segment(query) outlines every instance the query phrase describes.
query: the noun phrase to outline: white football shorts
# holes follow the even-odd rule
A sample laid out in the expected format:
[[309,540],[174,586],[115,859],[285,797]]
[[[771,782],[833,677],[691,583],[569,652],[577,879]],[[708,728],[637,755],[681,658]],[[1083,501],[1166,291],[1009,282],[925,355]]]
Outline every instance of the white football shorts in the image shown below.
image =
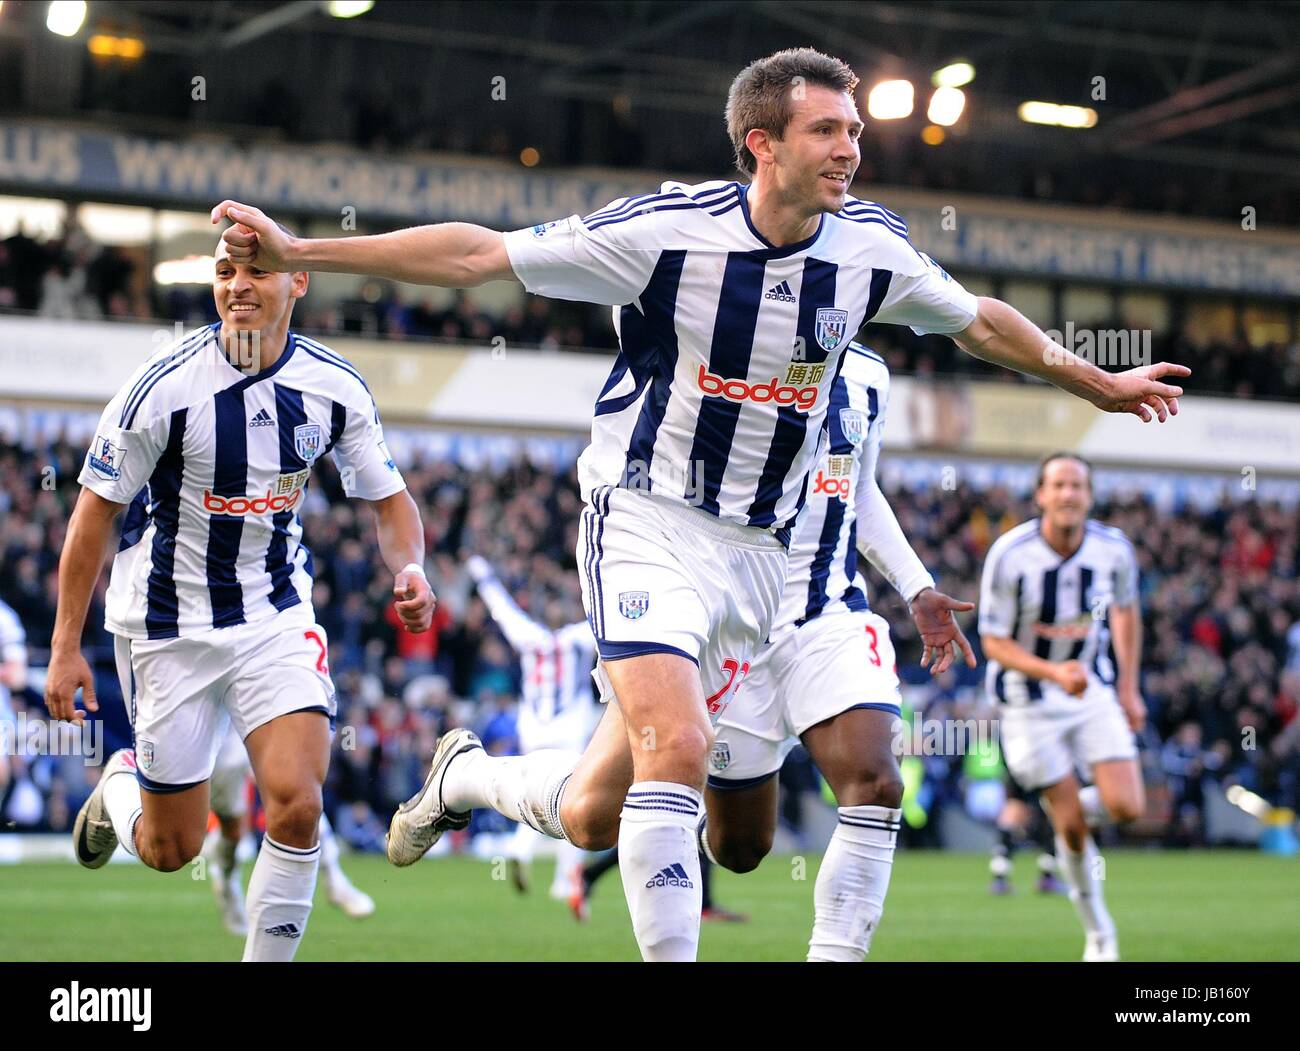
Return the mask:
[[751,659],[766,638],[777,613],[787,566],[787,548],[774,533],[726,522],[696,508],[670,502],[640,491],[603,487],[596,490],[580,521],[577,555],[585,607],[596,638],[601,659],[593,673],[604,701],[614,695],[602,662],[658,652],[676,653],[697,664],[710,717],[715,723],[750,670]]
[[324,628],[302,618],[284,619],[279,617],[248,624],[212,629],[193,636],[158,640],[116,638],[117,665],[133,727],[138,779],[144,790],[175,793],[210,779],[231,724],[241,743],[254,730],[277,717],[300,711],[318,711],[327,716],[333,729],[336,713],[335,691],[328,670],[328,640]]
[[219,751],[210,780],[210,808],[221,818],[241,817],[247,812],[247,782],[252,773],[252,765],[242,740],[231,723]]
[[1042,700],[1016,706],[1000,704],[1000,725],[1003,757],[1012,775],[1025,790],[1037,790],[1056,784],[1078,769],[1087,773],[1094,764],[1108,760],[1135,759],[1137,754],[1134,737],[1120,706],[1114,689],[1091,677],[1083,697],[1076,697],[1045,684]]
[[811,620],[780,635],[758,654],[735,701],[720,720],[709,763],[708,786],[725,791],[751,787],[775,775],[803,731],[849,710],[859,708],[880,710],[898,717],[902,703],[894,651],[887,622],[877,614],[833,605]]

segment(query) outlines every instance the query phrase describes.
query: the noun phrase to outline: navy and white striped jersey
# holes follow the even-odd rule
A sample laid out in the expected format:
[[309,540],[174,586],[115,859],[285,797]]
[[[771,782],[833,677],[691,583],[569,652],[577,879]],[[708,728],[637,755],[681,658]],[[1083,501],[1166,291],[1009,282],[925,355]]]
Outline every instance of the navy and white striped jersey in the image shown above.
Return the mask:
[[[1133,545],[1120,530],[1088,520],[1080,548],[1064,559],[1043,540],[1037,517],[1008,531],[991,546],[984,565],[979,610],[979,634],[1010,638],[1037,657],[1054,662],[1078,660],[1087,668],[1090,679],[1113,686],[1116,672],[1107,619],[1110,606],[1129,607],[1137,601],[1138,571]],[[1064,693],[1053,683],[1046,683],[988,661],[987,688],[1001,702],[1019,705],[1043,699],[1044,693],[1058,695]]]
[[578,464],[584,499],[602,485],[641,489],[739,524],[784,531],[792,525],[804,500],[839,362],[848,342],[866,321],[907,324],[919,332],[960,332],[976,317],[976,300],[929,258],[912,248],[903,219],[876,204],[850,198],[841,212],[820,216],[818,230],[804,242],[773,248],[750,221],[745,185],[717,180],[691,186],[667,181],[658,193],[621,199],[596,212],[505,234],[511,266],[530,292],[559,298],[611,304],[621,350],[595,406],[591,443]]
[[[26,665],[28,658],[25,631],[15,611],[0,599],[0,663],[6,664],[16,662]],[[9,690],[7,686],[0,682],[0,719],[12,718],[14,713]]]
[[[872,538],[890,527],[901,537],[901,531],[875,479],[889,397],[890,374],[884,359],[854,341],[845,353],[842,368],[831,389],[827,422],[828,442],[810,477],[808,498],[798,518],[791,546],[785,587],[772,635],[807,622],[835,603],[860,612],[869,609],[865,580],[858,567],[859,545],[870,551]],[[881,568],[908,598],[934,581],[904,541],[904,554],[891,560],[903,563]],[[893,553],[899,545],[879,544]]]
[[595,662],[596,642],[590,625],[585,619],[553,630],[534,620],[519,607],[485,561],[475,558],[471,564],[478,591],[492,617],[520,658],[522,676],[520,706],[520,723],[530,720],[542,726],[579,708],[590,709],[594,703],[591,674]]
[[311,552],[302,544],[299,514],[312,466],[322,454],[333,451],[347,495],[377,501],[406,487],[385,446],[377,409],[360,373],[340,355],[313,340],[290,332],[285,350],[273,365],[249,376],[233,366],[220,347],[219,322],[195,331],[149,359],[105,408],[78,481],[108,501],[129,504],[106,602],[106,630],[131,638],[166,639],[260,620],[290,610],[311,621]]

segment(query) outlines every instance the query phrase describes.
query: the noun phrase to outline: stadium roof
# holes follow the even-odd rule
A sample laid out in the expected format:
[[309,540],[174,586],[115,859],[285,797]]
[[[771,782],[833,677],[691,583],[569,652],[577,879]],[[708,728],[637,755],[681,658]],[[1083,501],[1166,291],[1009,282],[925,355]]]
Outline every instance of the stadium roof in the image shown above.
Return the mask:
[[[50,92],[47,57],[71,44],[45,31],[41,4],[6,5],[0,16],[0,67],[24,58],[18,113],[83,117],[88,111],[216,124],[277,125],[290,139],[367,138],[366,121],[379,126],[378,145],[457,148],[513,156],[526,143],[539,147],[544,164],[595,163],[716,173],[729,167],[730,149],[721,130],[721,105],[732,76],[748,61],[782,47],[809,44],[849,60],[868,86],[884,77],[905,77],[917,84],[917,113],[905,120],[871,123],[866,174],[880,179],[1229,216],[1247,204],[1300,224],[1300,2],[1045,2],[839,3],[822,0],[717,0],[380,3],[360,18],[336,19],[315,2],[92,2],[86,30],[135,35],[145,42],[146,56],[133,64],[85,61],[64,64],[73,86]],[[920,142],[933,70],[958,58],[975,65],[966,114],[938,150]],[[1098,126],[1084,131],[1040,127],[1017,119],[1017,106],[1028,99],[1090,106],[1098,111]],[[235,72],[238,80],[203,110],[171,98],[159,86],[201,68],[214,82]],[[490,98],[488,85],[495,71],[509,82],[508,105]],[[350,132],[338,133],[340,105],[356,106],[363,99]],[[247,97],[280,91],[281,105],[248,106]],[[335,105],[333,132],[322,106]]]

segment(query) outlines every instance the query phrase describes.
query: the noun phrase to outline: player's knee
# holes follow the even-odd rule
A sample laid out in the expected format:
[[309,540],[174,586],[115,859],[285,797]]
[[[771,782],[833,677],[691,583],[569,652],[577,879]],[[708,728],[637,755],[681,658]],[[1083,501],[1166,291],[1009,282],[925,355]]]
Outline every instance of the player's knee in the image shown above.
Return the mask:
[[1123,823],[1136,820],[1142,816],[1143,808],[1141,801],[1131,796],[1124,796],[1106,803],[1106,810],[1112,820],[1118,823]]
[[733,873],[747,873],[755,870],[771,850],[773,843],[773,833],[769,830],[757,830],[742,836],[724,837],[720,844],[709,843],[719,865]]
[[840,806],[877,806],[895,809],[901,806],[904,790],[904,786],[899,772],[895,769],[879,772],[864,771],[844,784],[835,786],[836,798]]
[[291,845],[313,842],[322,811],[322,805],[319,789],[314,787],[290,793],[267,801],[266,812],[268,832],[276,839]]
[[138,843],[140,857],[149,867],[162,872],[173,872],[182,868],[198,856],[202,846],[202,837],[164,834],[159,836],[152,836]]
[[[641,758],[650,760],[649,764],[659,771],[653,779],[678,781],[683,784],[702,785],[705,779],[708,755],[712,744],[711,737],[698,727],[688,725],[663,730],[647,743]],[[640,770],[641,764],[634,755],[634,762]]]
[[1065,814],[1055,825],[1055,831],[1064,841],[1068,849],[1076,854],[1082,851],[1090,833],[1082,812]]
[[582,850],[597,851],[609,849],[617,844],[619,825],[618,808],[610,806],[607,794],[591,790],[574,791],[571,787],[565,791],[561,809],[561,820],[570,842]]

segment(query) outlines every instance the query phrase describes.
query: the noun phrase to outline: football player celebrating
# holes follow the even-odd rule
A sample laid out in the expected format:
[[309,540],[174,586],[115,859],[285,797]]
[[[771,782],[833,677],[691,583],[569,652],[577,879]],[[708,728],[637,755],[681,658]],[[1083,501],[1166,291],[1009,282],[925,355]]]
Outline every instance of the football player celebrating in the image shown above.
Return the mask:
[[621,350],[595,406],[591,443],[578,462],[585,510],[576,555],[600,658],[597,673],[608,708],[586,752],[490,758],[468,730],[454,730],[439,742],[425,787],[397,812],[389,831],[389,860],[410,865],[476,807],[488,807],[587,849],[620,848],[620,869],[639,947],[645,960],[694,960],[702,911],[695,840],[714,722],[730,701],[743,666],[767,637],[781,600],[789,541],[817,455],[832,385],[849,339],[868,321],[911,325],[916,331],[949,333],[970,353],[1055,383],[1104,410],[1166,419],[1182,391],[1159,378],[1188,371],[1162,362],[1113,376],[1067,351],[1004,302],[972,296],[908,241],[906,223],[883,207],[847,194],[860,158],[855,73],[838,59],[801,47],[759,59],[735,77],[725,111],[738,165],[750,182],[665,183],[658,192],[618,200],[593,212],[503,234],[461,222],[353,238],[298,240],[248,204],[225,200],[212,211],[239,224],[224,234],[233,257],[266,269],[356,272],[452,288],[515,278],[536,294],[614,306]]
[[[1146,807],[1134,736],[1145,723],[1145,707],[1140,693],[1141,629],[1137,565],[1132,544],[1122,532],[1087,518],[1093,503],[1090,466],[1078,455],[1057,452],[1041,461],[1035,498],[1043,514],[1008,531],[990,547],[983,570],[979,620],[980,639],[988,661],[986,687],[1000,708],[1003,752],[1009,771],[1026,790],[1038,790],[1055,828],[1058,866],[1086,934],[1084,961],[1105,962],[1120,958],[1116,930],[1103,896],[1104,867],[1089,826],[1138,818]],[[1081,790],[1075,770],[1088,770],[1094,784]]]
[[334,351],[289,329],[293,305],[309,288],[307,272],[279,273],[232,259],[223,241],[217,248],[213,291],[220,320],[159,351],[141,366],[106,407],[79,479],[82,487],[60,559],[58,605],[45,695],[53,717],[83,721],[74,696],[81,688],[86,709],[97,710],[92,671],[79,650],[81,632],[117,514],[128,508],[105,605],[105,627],[117,636],[119,674],[127,678],[135,747],[111,755],[95,789],[76,818],[73,835],[77,860],[88,869],[104,866],[118,845],[161,872],[179,869],[202,849],[209,811],[209,779],[229,723],[244,741],[266,809],[267,833],[249,883],[245,960],[291,960],[305,931],[318,871],[321,800],[336,706],[327,663],[327,639],[311,608],[312,564],[298,515],[313,464],[333,451],[347,494],[370,501],[376,514],[380,550],[394,574],[396,608],[407,631],[428,630],[435,600],[423,572],[423,531],[418,510],[385,447],[376,407],[360,374]]

